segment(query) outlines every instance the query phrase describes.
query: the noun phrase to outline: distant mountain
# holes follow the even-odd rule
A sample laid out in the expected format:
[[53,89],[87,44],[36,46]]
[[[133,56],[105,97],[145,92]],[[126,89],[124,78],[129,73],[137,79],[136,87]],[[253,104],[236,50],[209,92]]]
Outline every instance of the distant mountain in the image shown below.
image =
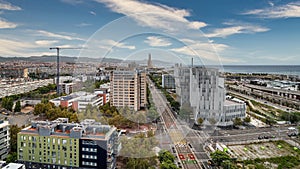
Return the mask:
[[[174,66],[174,63],[173,62],[169,62],[158,60],[152,60],[152,64],[157,67],[166,66]],[[127,63],[134,62],[141,65],[146,65],[148,64],[148,60],[144,59],[145,60],[128,60],[126,61]]]
[[[39,56],[21,57],[0,57],[0,62],[4,62],[19,61],[39,62],[56,62],[57,57],[56,56],[52,56],[46,55],[48,56]],[[60,56],[60,61],[63,62],[75,63],[78,62],[95,62],[93,63],[102,62],[106,62],[117,63],[122,61],[118,59],[106,58],[96,58],[80,57],[76,57]]]

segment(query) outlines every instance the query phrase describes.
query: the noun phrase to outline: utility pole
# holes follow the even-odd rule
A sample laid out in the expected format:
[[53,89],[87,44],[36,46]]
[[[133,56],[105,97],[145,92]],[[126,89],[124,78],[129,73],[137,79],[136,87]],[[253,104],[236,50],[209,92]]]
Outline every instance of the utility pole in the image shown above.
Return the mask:
[[60,95],[60,91],[59,82],[60,73],[59,64],[60,66],[59,62],[60,64],[59,55],[59,51],[62,49],[83,49],[81,48],[67,48],[53,47],[48,48],[51,50],[56,50],[57,52],[57,76],[56,83],[57,87],[56,92],[59,96]]

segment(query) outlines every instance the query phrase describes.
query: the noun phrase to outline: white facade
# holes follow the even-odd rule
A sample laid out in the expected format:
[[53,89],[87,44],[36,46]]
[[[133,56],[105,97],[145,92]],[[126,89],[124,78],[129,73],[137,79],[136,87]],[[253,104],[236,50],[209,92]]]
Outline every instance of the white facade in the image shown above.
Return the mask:
[[222,118],[222,122],[228,122],[232,120],[232,119],[239,118],[243,119],[246,115],[246,104],[242,101],[236,101],[236,99],[231,99],[233,100],[227,100],[225,101],[224,110],[224,117]]
[[6,159],[10,148],[10,135],[9,131],[10,127],[9,128],[9,123],[8,121],[0,120],[0,160],[2,160]]
[[168,74],[163,74],[162,77],[162,87],[165,88],[170,89],[174,89],[175,87],[175,82],[174,77]]
[[219,73],[217,69],[201,67],[192,67],[190,75],[190,102],[191,106],[194,110],[194,117],[197,122],[198,117],[204,120],[209,120],[213,119],[217,122],[221,120],[222,115],[223,111],[223,106],[225,98],[224,89],[224,80],[221,78],[219,78]]
[[174,72],[176,87],[177,98],[181,105],[188,103],[192,107],[193,111],[193,117],[196,123],[199,118],[201,118],[206,122],[212,123],[213,121],[216,122],[216,125],[229,125],[233,124],[232,122],[236,117],[243,118],[245,117],[246,107],[245,103],[243,103],[233,100],[232,99],[231,104],[226,104],[230,101],[225,101],[225,95],[224,78],[219,77],[219,73],[218,69],[213,68],[197,67],[184,67],[177,64],[175,67]]
[[88,104],[89,105],[96,106],[103,105],[103,97],[98,97],[96,93],[80,92],[76,92],[66,96],[62,96],[51,100],[49,102],[53,103],[56,106],[68,107],[72,107],[75,110],[84,110]]
[[182,105],[185,103],[189,103],[190,101],[190,68],[188,67],[184,67],[180,64],[181,65],[177,64],[176,63],[174,71],[175,85],[177,96],[177,101]]

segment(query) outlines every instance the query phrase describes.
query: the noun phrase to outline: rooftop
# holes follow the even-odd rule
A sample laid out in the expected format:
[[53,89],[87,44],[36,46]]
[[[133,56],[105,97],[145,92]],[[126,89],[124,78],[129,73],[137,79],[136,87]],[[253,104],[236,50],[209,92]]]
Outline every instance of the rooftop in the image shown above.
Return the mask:
[[25,164],[14,163],[10,163],[4,167],[2,168],[5,169],[21,169],[24,165]]
[[38,134],[44,136],[58,136],[62,137],[79,138],[83,138],[85,137],[99,139],[104,139],[112,133],[112,131],[116,130],[116,128],[112,126],[106,125],[102,125],[101,123],[97,122],[93,119],[86,119],[80,123],[69,123],[67,118],[59,118],[53,121],[33,121],[31,125],[31,126],[25,128],[21,130],[21,133],[27,133]]

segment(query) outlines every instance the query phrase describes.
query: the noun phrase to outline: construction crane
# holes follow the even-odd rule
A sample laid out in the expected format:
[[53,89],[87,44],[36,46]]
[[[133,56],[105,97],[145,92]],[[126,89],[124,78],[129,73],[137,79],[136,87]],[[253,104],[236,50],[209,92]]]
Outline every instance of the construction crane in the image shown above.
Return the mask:
[[56,50],[57,52],[57,76],[56,83],[57,87],[56,91],[59,96],[60,94],[59,79],[60,75],[59,64],[60,60],[59,62],[59,54],[60,50],[71,49],[83,49],[81,48],[70,48],[56,47],[51,47],[48,49],[52,50]]

